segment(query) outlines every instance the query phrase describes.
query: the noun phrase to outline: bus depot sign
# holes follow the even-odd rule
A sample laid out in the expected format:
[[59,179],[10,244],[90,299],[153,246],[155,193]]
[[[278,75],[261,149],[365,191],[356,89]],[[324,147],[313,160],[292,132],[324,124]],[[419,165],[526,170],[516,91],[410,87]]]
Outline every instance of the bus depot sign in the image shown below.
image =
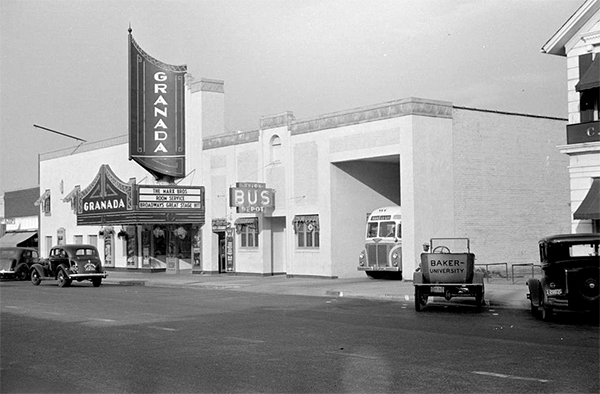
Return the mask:
[[274,189],[267,189],[265,183],[252,183],[247,182],[243,183],[236,183],[236,188],[230,188],[229,199],[230,203],[230,207],[236,207],[237,213],[264,213],[266,209],[274,209],[275,205],[274,196],[275,198],[275,193]]
[[172,65],[166,64],[148,55],[136,42],[132,37],[130,28],[129,33],[129,157],[153,174],[158,179],[165,176],[180,178],[185,177],[185,144],[184,77],[187,70],[187,65]]
[[120,180],[113,172],[108,165],[104,164],[90,185],[81,191],[79,185],[62,201],[70,202],[76,215],[78,225],[133,224],[156,223],[199,223],[203,224],[205,215],[204,186],[180,186],[176,185],[158,186],[136,185],[134,177],[127,183]]

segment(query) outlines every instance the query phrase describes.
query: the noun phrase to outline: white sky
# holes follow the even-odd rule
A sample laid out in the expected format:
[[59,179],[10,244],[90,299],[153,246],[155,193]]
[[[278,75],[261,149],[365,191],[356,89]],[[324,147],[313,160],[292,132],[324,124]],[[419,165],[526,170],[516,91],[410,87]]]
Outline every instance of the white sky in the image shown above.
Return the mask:
[[77,145],[77,141],[32,127],[36,124],[94,142],[128,133],[127,50],[129,23],[138,44],[150,55],[168,64],[186,64],[194,78],[220,79],[225,81],[225,131],[257,129],[260,116],[292,110],[297,120],[412,96],[453,102],[453,105],[567,118],[566,58],[539,53],[541,48],[585,0],[189,0],[51,0],[0,0],[0,193],[38,185],[37,154]]

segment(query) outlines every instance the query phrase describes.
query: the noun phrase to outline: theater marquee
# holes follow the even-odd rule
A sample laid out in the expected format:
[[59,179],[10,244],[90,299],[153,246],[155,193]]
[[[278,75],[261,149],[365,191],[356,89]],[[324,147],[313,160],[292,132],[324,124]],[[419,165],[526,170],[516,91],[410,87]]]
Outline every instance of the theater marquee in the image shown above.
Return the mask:
[[90,185],[82,190],[78,186],[62,200],[70,203],[77,216],[77,225],[104,225],[111,224],[115,225],[161,223],[192,223],[203,224],[205,219],[204,186],[156,186],[136,185],[134,177],[127,183],[120,180],[113,172],[108,165],[104,164]]

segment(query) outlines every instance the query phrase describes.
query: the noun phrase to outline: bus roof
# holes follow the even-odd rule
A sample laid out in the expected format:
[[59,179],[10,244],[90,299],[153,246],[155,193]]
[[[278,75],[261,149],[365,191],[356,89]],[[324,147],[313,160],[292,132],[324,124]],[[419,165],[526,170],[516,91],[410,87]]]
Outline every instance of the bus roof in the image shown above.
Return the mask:
[[369,216],[369,220],[383,220],[377,217],[384,216],[390,216],[387,220],[392,219],[401,219],[401,206],[389,206],[387,207],[382,207],[374,210]]

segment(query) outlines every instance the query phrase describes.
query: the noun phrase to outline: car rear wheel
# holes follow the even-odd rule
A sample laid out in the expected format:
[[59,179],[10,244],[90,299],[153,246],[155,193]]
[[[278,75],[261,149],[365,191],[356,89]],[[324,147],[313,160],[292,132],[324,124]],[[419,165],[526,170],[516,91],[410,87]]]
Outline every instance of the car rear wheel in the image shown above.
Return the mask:
[[23,267],[19,268],[15,276],[16,279],[20,281],[23,281],[27,279],[28,275],[27,269],[26,267]]
[[540,306],[539,308],[540,312],[540,316],[542,320],[547,322],[552,320],[553,315],[553,311],[551,307],[545,304],[543,297],[540,300]]
[[535,305],[533,299],[531,299],[530,302],[531,311],[534,316],[536,316],[538,313],[538,306]]
[[67,276],[65,272],[61,269],[59,272],[57,277],[58,281],[58,286],[62,288],[63,287],[67,287],[71,284],[71,280],[67,278]]
[[93,278],[92,281],[93,286],[95,287],[99,287],[101,285],[102,279],[103,278]]
[[415,289],[415,310],[419,313],[422,309],[427,303],[428,298],[427,294],[423,294],[420,289],[417,286]]
[[39,272],[35,269],[33,269],[31,273],[31,280],[32,284],[37,286],[38,285],[41,283],[41,278]]
[[484,293],[482,288],[481,290],[477,290],[476,297],[476,308],[477,312],[481,312],[483,310],[484,302],[485,304],[484,297]]

